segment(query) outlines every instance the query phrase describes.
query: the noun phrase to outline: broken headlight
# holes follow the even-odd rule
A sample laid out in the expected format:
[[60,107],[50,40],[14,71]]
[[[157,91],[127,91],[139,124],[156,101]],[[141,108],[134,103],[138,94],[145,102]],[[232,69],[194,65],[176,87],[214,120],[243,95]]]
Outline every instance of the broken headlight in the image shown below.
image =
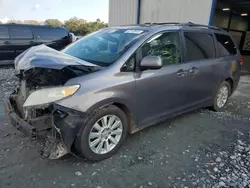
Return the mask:
[[50,88],[42,89],[35,91],[29,95],[29,96],[22,107],[27,107],[43,105],[57,101],[72,95],[79,89],[80,85],[74,85],[70,86],[66,86]]

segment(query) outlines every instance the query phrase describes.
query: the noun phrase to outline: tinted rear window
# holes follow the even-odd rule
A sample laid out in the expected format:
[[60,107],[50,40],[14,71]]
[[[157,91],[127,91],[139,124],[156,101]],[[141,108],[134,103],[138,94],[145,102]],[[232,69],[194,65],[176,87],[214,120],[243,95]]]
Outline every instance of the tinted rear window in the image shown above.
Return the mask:
[[10,38],[8,30],[8,28],[4,26],[0,26],[0,39],[9,39]]
[[69,34],[65,29],[55,28],[45,28],[33,27],[35,28],[31,28],[34,34],[35,38],[43,40],[54,40],[65,39],[69,38]]
[[11,26],[9,29],[11,38],[16,39],[32,39],[33,37],[33,35],[31,31],[28,27],[22,26]]
[[235,45],[230,37],[226,35],[219,34],[215,34],[217,39],[219,48],[220,50],[221,56],[228,56],[237,54],[236,46]]
[[213,37],[212,35],[205,33],[186,32],[184,34],[186,44],[186,48],[185,61],[190,61],[203,60],[213,58],[215,58],[215,49]]

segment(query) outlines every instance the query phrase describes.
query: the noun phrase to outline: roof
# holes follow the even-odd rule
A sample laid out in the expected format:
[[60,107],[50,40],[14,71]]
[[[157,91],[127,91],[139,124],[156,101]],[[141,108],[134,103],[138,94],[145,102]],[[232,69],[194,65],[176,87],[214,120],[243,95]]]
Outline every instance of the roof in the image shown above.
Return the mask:
[[25,24],[20,24],[12,23],[9,23],[5,24],[0,24],[0,25],[11,26],[21,26],[36,27],[41,27],[56,28],[64,28],[62,27],[56,27],[48,25],[39,25]]

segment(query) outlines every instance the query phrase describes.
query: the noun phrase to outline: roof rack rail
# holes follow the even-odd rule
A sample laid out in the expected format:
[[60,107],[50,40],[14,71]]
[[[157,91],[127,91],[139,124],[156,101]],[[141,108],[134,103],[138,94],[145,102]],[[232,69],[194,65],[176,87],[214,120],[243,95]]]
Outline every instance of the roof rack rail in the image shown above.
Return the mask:
[[223,30],[221,28],[214,26],[205,25],[201,24],[197,24],[190,22],[186,23],[183,23],[178,25],[184,26],[188,26],[193,27],[191,26],[196,27],[204,27],[217,30]]
[[169,22],[155,23],[148,22],[143,24],[154,25],[169,25],[167,24],[172,25],[176,25],[181,23],[177,22]]
[[151,23],[149,22],[144,24],[149,25],[169,25],[167,24],[172,25],[186,26],[195,27],[204,27],[217,30],[222,30],[224,29],[220,28],[213,26],[198,24],[197,24],[190,22],[185,23],[173,22],[167,22],[163,23],[165,22],[159,23]]

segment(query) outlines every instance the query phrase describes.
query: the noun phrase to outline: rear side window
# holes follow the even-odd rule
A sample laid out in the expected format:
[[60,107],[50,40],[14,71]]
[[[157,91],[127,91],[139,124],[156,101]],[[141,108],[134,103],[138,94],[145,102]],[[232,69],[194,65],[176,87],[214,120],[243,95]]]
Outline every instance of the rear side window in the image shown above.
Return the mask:
[[56,35],[54,36],[58,36],[58,39],[65,39],[69,38],[69,33],[64,29],[54,29],[53,31]]
[[9,39],[10,38],[8,30],[8,28],[4,26],[0,26],[0,39]]
[[237,53],[236,47],[232,40],[229,36],[220,34],[215,34],[216,37],[218,42],[218,48],[219,46],[221,56],[225,56],[236,55]]
[[28,27],[22,26],[11,26],[9,29],[11,38],[14,39],[32,39],[33,37],[33,35],[31,31]]
[[47,40],[56,40],[65,39],[69,38],[69,34],[65,29],[55,28],[49,28],[36,27],[32,28],[32,30],[36,39]]
[[215,58],[215,47],[213,37],[212,35],[205,33],[186,32],[184,34],[186,45],[185,61],[190,61],[203,60],[208,59]]

